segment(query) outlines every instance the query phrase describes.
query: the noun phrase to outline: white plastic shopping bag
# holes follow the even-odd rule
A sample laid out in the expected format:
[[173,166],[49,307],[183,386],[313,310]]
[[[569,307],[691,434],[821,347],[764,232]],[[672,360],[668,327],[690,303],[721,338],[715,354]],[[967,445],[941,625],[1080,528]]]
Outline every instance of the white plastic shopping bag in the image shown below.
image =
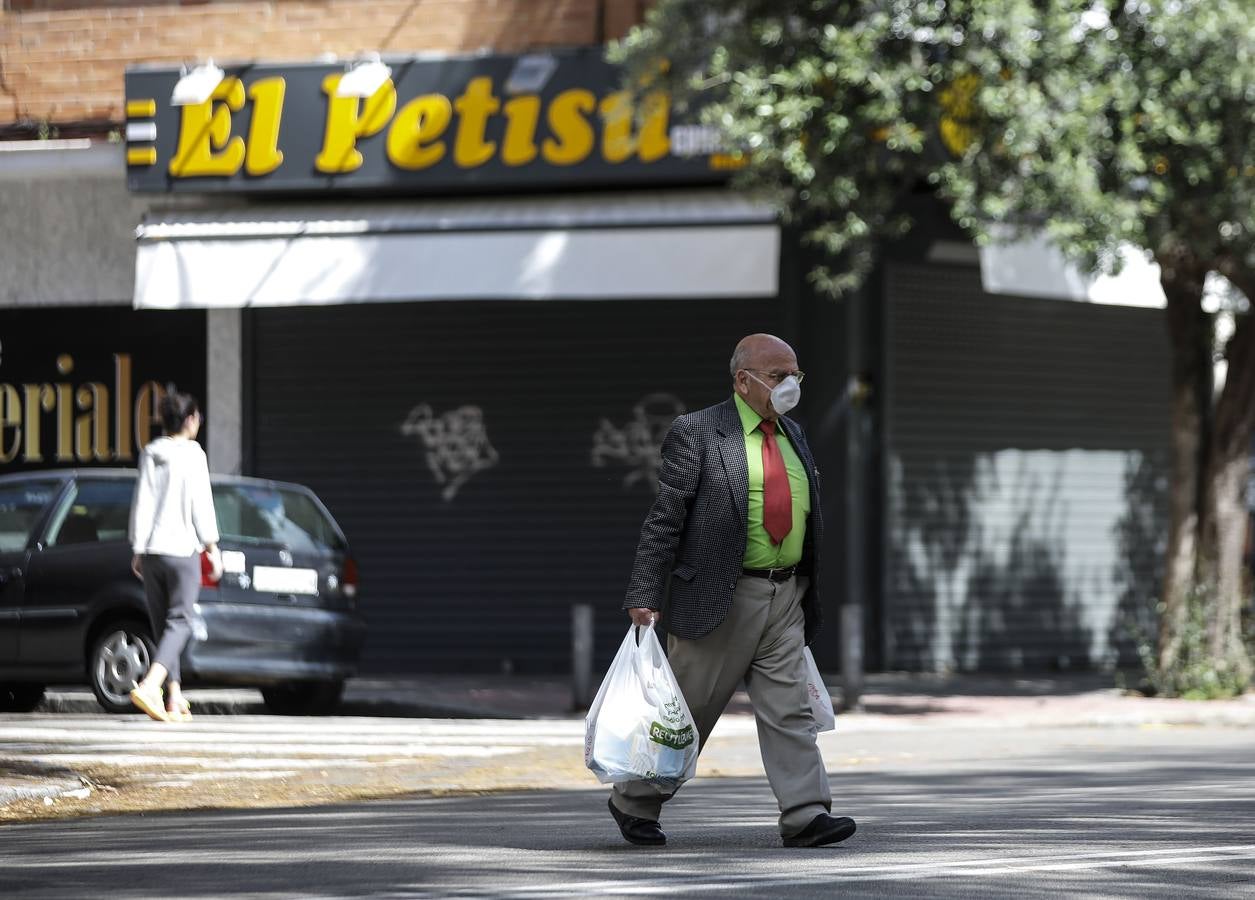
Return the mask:
[[646,780],[671,791],[695,775],[700,736],[652,625],[644,628],[630,627],[586,717],[585,764],[604,783]]
[[835,713],[828,690],[823,681],[811,652],[808,647],[803,649],[807,667],[807,691],[810,702],[813,717],[818,727],[819,732],[835,730]]

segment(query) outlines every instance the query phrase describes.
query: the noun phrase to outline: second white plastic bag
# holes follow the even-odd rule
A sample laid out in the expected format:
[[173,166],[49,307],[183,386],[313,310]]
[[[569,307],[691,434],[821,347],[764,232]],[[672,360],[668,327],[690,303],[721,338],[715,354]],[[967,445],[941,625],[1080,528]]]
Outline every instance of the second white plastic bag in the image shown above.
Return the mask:
[[830,695],[825,685],[809,648],[804,648],[804,655],[807,665],[807,692],[813,716],[820,732],[835,730],[835,714]]
[[692,717],[652,625],[645,628],[630,627],[586,716],[585,764],[604,783],[645,780],[671,791],[695,775],[700,740]]

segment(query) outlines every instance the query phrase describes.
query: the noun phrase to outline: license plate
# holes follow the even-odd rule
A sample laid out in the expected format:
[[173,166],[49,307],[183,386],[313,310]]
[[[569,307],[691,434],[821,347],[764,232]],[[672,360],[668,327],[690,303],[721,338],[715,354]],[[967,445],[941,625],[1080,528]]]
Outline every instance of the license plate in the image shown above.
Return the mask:
[[255,566],[253,570],[252,586],[255,591],[290,594],[318,595],[318,573],[315,569],[286,568]]

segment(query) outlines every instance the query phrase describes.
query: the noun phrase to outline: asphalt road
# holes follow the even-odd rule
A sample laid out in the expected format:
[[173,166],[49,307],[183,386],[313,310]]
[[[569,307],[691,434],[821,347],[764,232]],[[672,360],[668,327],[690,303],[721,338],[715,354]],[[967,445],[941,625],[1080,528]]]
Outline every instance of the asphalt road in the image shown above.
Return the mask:
[[[1255,897],[1255,731],[1238,728],[1143,728],[941,731],[907,747],[890,733],[876,738],[878,758],[844,759],[832,767],[837,811],[857,817],[860,832],[841,846],[816,850],[783,849],[776,834],[774,802],[763,777],[698,778],[665,811],[668,847],[650,851],[622,843],[605,809],[605,792],[594,787],[478,796],[430,797],[300,809],[215,811],[101,817],[0,827],[0,896],[7,898],[153,897],[339,898],[689,896],[887,897]],[[727,745],[728,762],[754,749],[751,735]]]

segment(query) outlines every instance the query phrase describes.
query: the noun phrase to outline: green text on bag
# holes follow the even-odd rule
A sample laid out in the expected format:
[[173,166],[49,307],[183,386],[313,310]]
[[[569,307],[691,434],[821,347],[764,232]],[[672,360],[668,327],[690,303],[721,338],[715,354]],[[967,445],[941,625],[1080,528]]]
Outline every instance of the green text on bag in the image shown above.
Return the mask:
[[680,729],[674,729],[668,728],[657,722],[653,722],[650,731],[650,740],[657,743],[676,749],[682,749],[692,743],[694,738],[692,725],[687,725]]

